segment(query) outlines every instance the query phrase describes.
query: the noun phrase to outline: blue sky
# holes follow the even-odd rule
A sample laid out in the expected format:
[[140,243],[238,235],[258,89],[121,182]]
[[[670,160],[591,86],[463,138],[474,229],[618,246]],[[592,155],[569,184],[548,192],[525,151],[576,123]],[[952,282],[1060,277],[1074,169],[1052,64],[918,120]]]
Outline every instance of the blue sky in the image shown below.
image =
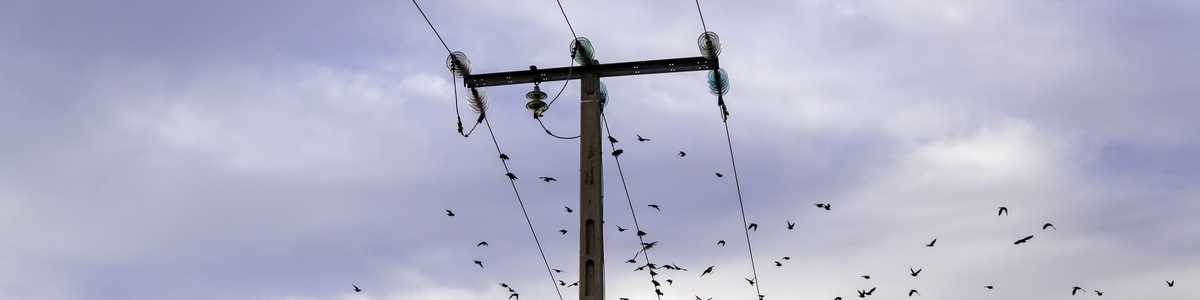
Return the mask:
[[[577,280],[577,216],[562,207],[578,208],[578,142],[549,137],[523,107],[528,85],[487,88],[489,122],[504,153],[550,267],[567,271],[550,278],[485,126],[467,139],[455,133],[455,104],[468,125],[475,119],[445,65],[446,52],[411,2],[175,1],[11,1],[0,4],[0,211],[0,299],[504,299],[510,294],[498,284],[507,283],[527,299],[576,299],[577,289],[553,285]],[[1200,4],[1189,1],[991,1],[813,1],[701,2],[707,27],[722,37],[721,66],[730,73],[729,126],[748,220],[761,226],[751,234],[760,289],[770,299],[851,299],[859,289],[879,288],[873,297],[898,298],[917,288],[924,299],[1052,299],[1069,297],[1073,285],[1125,299],[1183,299],[1200,297],[1200,188],[1199,86]],[[662,271],[664,299],[753,299],[752,273],[735,188],[731,168],[724,130],[702,72],[604,79],[611,97],[605,112],[621,156],[631,198],[627,200],[612,158],[605,161],[608,298],[655,299],[649,275],[621,262],[640,249],[636,237],[614,226],[631,227],[630,202],[654,247],[652,263],[676,263],[688,272]],[[555,1],[450,1],[420,3],[450,48],[470,56],[475,73],[568,66],[571,33]],[[576,34],[591,39],[601,63],[697,56],[696,39],[703,31],[694,1],[561,1]],[[571,81],[544,119],[547,128],[566,136],[578,131],[578,83]],[[564,83],[541,86],[553,95]],[[995,216],[1001,205],[1011,214]],[[698,277],[710,265],[714,274]]]

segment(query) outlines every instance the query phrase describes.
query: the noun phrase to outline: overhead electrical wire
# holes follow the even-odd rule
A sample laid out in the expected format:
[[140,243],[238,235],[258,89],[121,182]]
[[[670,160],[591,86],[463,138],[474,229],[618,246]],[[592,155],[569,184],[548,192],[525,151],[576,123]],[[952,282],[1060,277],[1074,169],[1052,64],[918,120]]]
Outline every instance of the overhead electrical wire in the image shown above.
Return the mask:
[[[554,276],[554,273],[548,262],[545,252],[538,238],[530,217],[525,207],[515,183],[515,179],[510,177],[510,183],[534,240],[551,280],[550,281],[556,292],[560,300],[564,299]],[[500,149],[498,142],[491,127],[489,122],[486,117],[486,103],[482,95],[474,94],[473,103],[475,108],[480,115],[478,120],[472,128],[470,132],[473,132],[480,122],[485,123],[492,138],[495,147],[499,155],[506,174],[512,174],[507,164],[504,153]],[[452,78],[456,75],[464,75],[470,71],[464,70],[461,66],[466,66],[465,59],[465,55],[451,51],[430,20],[420,7],[416,0],[412,0],[413,3],[449,54],[448,63],[452,63],[452,73],[457,71],[465,74],[452,74]],[[466,137],[471,133],[463,133],[463,128],[457,102],[458,101],[457,94],[456,79],[451,80],[455,86],[455,102],[456,114],[458,117],[458,129],[459,133]],[[482,92],[472,89],[473,94]]]
[[[635,260],[640,253],[645,259],[647,266],[651,265],[651,261],[648,255],[649,248],[646,243],[639,224],[637,220],[637,215],[634,209],[629,191],[623,172],[620,161],[619,156],[614,156],[614,158],[623,189],[628,202],[634,225],[634,229],[638,233],[637,235],[641,249],[634,257]],[[609,137],[612,135],[605,114],[601,111],[601,117],[605,130]],[[662,296],[659,290],[661,287],[655,286],[656,291],[656,295],[660,300]],[[610,149],[616,152],[615,144],[610,138]],[[650,274],[653,283],[656,278],[655,274],[652,270]]]

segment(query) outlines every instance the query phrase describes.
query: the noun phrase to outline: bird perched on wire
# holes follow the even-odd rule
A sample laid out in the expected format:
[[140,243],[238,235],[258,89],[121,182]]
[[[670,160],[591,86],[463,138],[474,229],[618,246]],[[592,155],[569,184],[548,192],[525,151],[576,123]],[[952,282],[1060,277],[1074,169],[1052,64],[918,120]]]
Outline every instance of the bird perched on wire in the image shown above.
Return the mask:
[[615,157],[617,157],[623,153],[623,149],[617,149],[611,153]]
[[647,138],[643,138],[639,133],[637,136],[637,140],[640,142],[650,141],[651,140]]
[[612,143],[618,143],[618,140],[611,136],[609,136],[607,137],[611,144]]
[[510,180],[515,180],[519,178],[512,173],[510,172],[505,174]]
[[509,160],[509,157],[505,154],[501,153],[499,156],[500,159],[505,160]]
[[558,181],[555,178],[551,177],[547,177],[543,176],[538,178],[542,180],[545,182]]

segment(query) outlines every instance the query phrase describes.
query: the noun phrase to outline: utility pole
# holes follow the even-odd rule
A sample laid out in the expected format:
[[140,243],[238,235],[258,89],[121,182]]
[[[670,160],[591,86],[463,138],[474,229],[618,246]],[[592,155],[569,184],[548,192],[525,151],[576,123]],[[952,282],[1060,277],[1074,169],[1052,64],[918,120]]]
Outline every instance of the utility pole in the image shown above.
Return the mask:
[[[719,43],[710,31],[701,36],[700,45],[705,56],[656,60],[602,64],[592,58],[590,42],[583,38],[575,39],[572,57],[583,58],[580,66],[538,70],[534,67],[528,70],[482,74],[467,74],[463,77],[465,87],[470,88],[580,79],[581,91],[580,166],[580,213],[579,300],[604,300],[603,205],[602,163],[604,155],[601,125],[602,101],[606,100],[601,92],[600,78],[606,77],[709,70],[718,70],[716,55],[719,51]],[[526,107],[533,110],[536,119],[546,107],[544,103],[532,96],[527,96],[533,100]],[[535,91],[529,94],[541,93],[541,99],[546,97],[535,86]]]

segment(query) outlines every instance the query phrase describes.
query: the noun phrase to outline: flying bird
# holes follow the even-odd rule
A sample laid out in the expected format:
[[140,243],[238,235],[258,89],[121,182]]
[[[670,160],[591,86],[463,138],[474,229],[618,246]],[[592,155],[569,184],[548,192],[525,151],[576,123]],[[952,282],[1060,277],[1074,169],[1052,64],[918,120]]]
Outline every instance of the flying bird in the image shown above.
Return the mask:
[[934,239],[930,242],[930,243],[925,246],[927,247],[933,247],[935,244],[937,240],[936,238]]
[[863,277],[865,279],[869,279],[872,277],[869,275],[864,275],[860,276]]
[[1102,296],[1103,294],[1103,292],[1097,290],[1093,290],[1097,295],[1098,296]]
[[873,288],[866,292],[865,294],[867,295],[871,295],[876,289],[876,287],[873,287]]
[[724,176],[724,175],[718,172],[715,173],[718,178],[719,176],[719,178]]
[[618,231],[621,232],[628,230],[628,229],[620,227],[619,225],[616,225]]
[[823,208],[827,210],[830,210],[830,204],[824,203],[815,203],[815,205],[819,208]]
[[918,291],[914,289],[911,289],[909,293],[908,294],[909,297],[911,297],[914,293],[918,295],[918,296],[920,295]]
[[482,268],[484,268],[483,263],[479,260],[473,260],[474,263],[478,265]]
[[448,216],[452,217],[456,215],[450,210],[446,210]]
[[727,243],[723,240],[719,240],[716,245],[723,246]]
[[514,180],[518,179],[513,173],[509,172],[509,173],[504,174],[511,179],[509,180]]
[[661,210],[657,204],[650,204],[646,206],[656,209],[657,211],[661,211]]
[[781,267],[782,265],[783,264],[779,261],[774,261],[774,262],[777,267]]
[[668,284],[669,285],[673,285],[673,281],[672,279],[668,279],[666,280],[665,280]]
[[566,286],[566,283],[562,280],[558,280],[560,286]]
[[623,149],[617,149],[611,153],[615,157],[617,157],[623,153]]
[[519,300],[519,294],[514,292],[514,293],[511,294],[509,298],[510,299],[517,298],[515,299]]
[[639,133],[637,136],[637,140],[641,142],[649,141],[651,140],[647,138],[643,138]]
[[746,278],[744,279],[748,281],[750,285],[754,285],[755,281],[749,278]]
[[793,230],[795,225],[795,223],[789,221],[785,221],[787,222],[787,229],[789,230]]
[[1174,282],[1173,280],[1170,280],[1166,281],[1168,285],[1168,287],[1172,287],[1174,286]]
[[751,230],[756,231],[756,230],[758,226],[756,223],[750,223],[750,224],[747,229],[747,230]]
[[1077,291],[1084,290],[1085,292],[1087,291],[1078,286],[1074,286],[1072,290],[1072,295],[1075,295]]
[[1052,229],[1057,230],[1057,228],[1053,225],[1050,223],[1045,223],[1042,228],[1042,230],[1044,230],[1048,228],[1054,228]]
[[701,277],[712,272],[712,271],[715,266],[710,266],[705,269],[700,276]]
[[355,292],[361,292],[362,290],[358,287],[356,285],[352,285],[352,288],[353,286]]
[[1018,240],[1013,244],[1019,244],[1024,243],[1031,239],[1034,236],[1032,235],[1031,235],[1024,238]]
[[559,269],[552,269],[554,272],[559,273],[563,273],[563,270]]
[[543,176],[538,178],[546,182],[557,181],[556,179],[552,177],[547,177]]
[[488,246],[490,247],[488,243],[486,241],[482,241],[477,244],[477,247],[482,246]]
[[568,231],[566,229],[563,229],[559,230],[560,233],[565,235]]
[[569,213],[572,213],[573,211],[570,207],[564,206],[565,210]]
[[790,260],[790,257],[786,256],[782,257],[783,260]]
[[995,288],[991,285],[989,285],[984,287],[987,289],[991,289]]
[[611,136],[607,136],[608,140],[612,143],[618,143],[618,140]]
[[683,151],[679,151],[677,155],[677,156],[682,157],[686,156],[687,154]]
[[998,216],[1002,215],[1000,214],[1007,215],[1008,215],[1008,211],[1007,207],[1002,207],[1004,206],[1000,207],[999,206]]
[[924,269],[918,269],[914,271],[910,266],[910,272],[911,276],[915,277]]

